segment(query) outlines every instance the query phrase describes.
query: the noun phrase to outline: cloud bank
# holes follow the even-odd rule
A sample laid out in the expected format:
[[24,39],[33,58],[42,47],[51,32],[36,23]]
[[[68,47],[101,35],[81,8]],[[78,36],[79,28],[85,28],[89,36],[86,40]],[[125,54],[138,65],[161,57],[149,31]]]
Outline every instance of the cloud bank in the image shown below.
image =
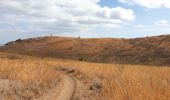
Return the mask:
[[0,26],[3,26],[3,30],[0,30],[0,32],[5,32],[10,33],[12,30],[17,33],[18,32],[44,32],[48,33],[52,32],[56,33],[77,32],[85,31],[95,27],[102,27],[106,26],[117,27],[124,25],[124,24],[134,20],[135,18],[134,12],[132,10],[123,8],[121,7],[110,8],[106,7],[101,7],[99,4],[100,0],[0,0]]

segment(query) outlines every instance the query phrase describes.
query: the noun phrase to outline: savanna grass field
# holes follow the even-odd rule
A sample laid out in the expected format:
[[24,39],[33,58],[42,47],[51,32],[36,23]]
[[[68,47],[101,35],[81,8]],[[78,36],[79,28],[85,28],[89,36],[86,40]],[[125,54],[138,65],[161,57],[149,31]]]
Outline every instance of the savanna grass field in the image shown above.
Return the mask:
[[68,60],[49,58],[39,58],[31,56],[26,56],[0,52],[0,94],[1,100],[33,100],[36,98],[38,98],[56,85],[62,79],[62,75],[60,75],[56,69],[61,68],[69,69],[73,69],[76,71],[71,75],[78,79],[88,86],[92,83],[97,81],[101,88],[97,91],[93,91],[97,94],[93,96],[98,100],[168,100],[170,97],[170,70],[169,66],[153,66],[139,65],[117,64],[93,63],[82,61]]
[[0,100],[170,100],[170,0],[0,0]]

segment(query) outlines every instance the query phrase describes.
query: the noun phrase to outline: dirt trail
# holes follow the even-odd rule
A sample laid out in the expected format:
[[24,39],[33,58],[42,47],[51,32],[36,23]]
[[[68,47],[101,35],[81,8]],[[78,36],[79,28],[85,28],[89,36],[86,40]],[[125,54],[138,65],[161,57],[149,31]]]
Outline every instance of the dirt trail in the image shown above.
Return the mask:
[[59,96],[58,96],[57,100],[72,100],[75,89],[76,86],[75,81],[72,77],[68,75],[64,75],[63,82],[64,80],[64,83],[62,91],[61,91]]
[[72,100],[75,89],[75,80],[73,80],[71,76],[64,74],[63,73],[64,77],[63,75],[63,81],[59,83],[59,84],[56,88],[52,88],[54,89],[48,91],[48,93],[47,93],[43,96],[38,99],[35,100]]
[[[33,98],[35,99],[31,98],[34,100],[97,100],[92,96],[94,96],[93,91],[90,91],[88,85],[86,85],[81,81],[75,77],[70,75],[71,74],[61,71],[59,71],[62,75],[63,76],[61,81],[60,81],[56,84],[55,85],[52,89],[50,89],[45,93],[38,98]],[[10,84],[19,84],[17,83],[6,80],[1,80],[0,78],[0,92],[5,91],[3,90],[7,91],[11,91],[9,87],[12,85]],[[7,100],[6,97],[0,95],[0,100]],[[19,98],[16,100],[20,100]],[[11,100],[10,98],[9,100]]]

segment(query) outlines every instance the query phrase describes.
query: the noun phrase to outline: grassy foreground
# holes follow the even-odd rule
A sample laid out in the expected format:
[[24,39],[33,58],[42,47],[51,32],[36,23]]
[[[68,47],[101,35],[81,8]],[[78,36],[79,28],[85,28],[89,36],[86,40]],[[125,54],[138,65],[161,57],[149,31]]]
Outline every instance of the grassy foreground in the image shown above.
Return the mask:
[[[50,61],[49,63],[54,65],[61,66],[68,68],[69,67],[75,69],[79,71],[76,76],[83,80],[88,81],[86,82],[91,82],[97,79],[101,81],[102,85],[102,87],[100,95],[98,99],[99,100],[168,100],[169,97],[170,99],[170,68],[165,66],[163,67],[150,66],[134,65],[128,65],[110,64],[106,64],[90,63],[86,62],[70,61],[56,60],[54,61]],[[80,76],[79,72],[80,73],[82,74]]]
[[[62,77],[56,72],[55,68],[60,67],[71,68],[77,71],[74,76],[83,81],[84,83],[89,84],[96,80],[99,80],[101,84],[101,89],[98,94],[99,94],[97,100],[168,100],[170,97],[170,69],[168,66],[160,67],[153,66],[131,65],[109,64],[95,63],[91,63],[79,61],[56,59],[45,58],[43,59],[31,57],[17,55],[0,53],[0,81],[1,79],[0,86],[2,83],[2,81],[8,83],[11,87],[4,88],[0,88],[0,96],[9,98],[9,100],[19,100],[18,97],[22,100],[28,100],[39,97],[49,89],[53,87],[53,82],[54,84]],[[6,92],[1,92],[4,91]]]

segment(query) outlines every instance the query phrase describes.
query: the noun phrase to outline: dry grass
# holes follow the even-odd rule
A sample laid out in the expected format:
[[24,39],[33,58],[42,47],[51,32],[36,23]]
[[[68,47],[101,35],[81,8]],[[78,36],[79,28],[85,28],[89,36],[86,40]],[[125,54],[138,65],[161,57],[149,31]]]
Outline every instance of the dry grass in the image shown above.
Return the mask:
[[24,54],[32,56],[45,57],[50,57],[62,59],[80,60],[87,61],[97,62],[110,63],[133,64],[140,64],[155,65],[160,66],[170,65],[170,57],[169,59],[170,53],[170,44],[169,39],[170,41],[170,35],[166,35],[164,36],[159,36],[142,38],[130,39],[125,39],[99,38],[93,39],[76,38],[54,37],[44,37],[31,39],[27,39],[20,41],[11,42],[7,45],[0,48],[0,51],[12,53]]
[[18,55],[12,55],[12,58],[16,58],[14,59],[10,59],[11,55],[7,55],[5,59],[5,54],[2,54],[1,52],[0,59],[0,85],[1,83],[0,90],[0,99],[11,100],[32,100],[35,98],[37,98],[42,95],[49,89],[55,86],[57,86],[56,85],[60,78],[60,75],[51,67],[47,64],[45,60],[33,58],[28,58],[18,59]]
[[101,100],[168,100],[170,97],[170,68],[165,66],[165,67],[148,66],[134,65],[127,65],[103,64],[91,63],[74,61],[62,60],[55,60],[55,63],[54,61],[50,61],[49,63],[55,65],[66,67],[66,68],[69,67],[73,68],[81,73],[81,77],[79,74],[78,72],[77,76],[81,78],[79,79],[87,80],[90,82],[96,79],[96,78],[100,79],[100,80],[102,84],[102,89],[100,95],[98,99]]
[[[36,90],[40,91],[44,91],[48,89],[49,84],[53,81],[55,77],[57,80],[59,75],[58,75],[54,69],[54,67],[59,67],[72,68],[76,70],[75,76],[80,79],[84,82],[88,84],[89,84],[97,78],[102,83],[102,87],[99,93],[99,96],[95,99],[100,100],[168,100],[170,97],[170,68],[167,66],[161,67],[151,66],[131,65],[109,64],[90,63],[86,62],[72,61],[69,60],[43,59],[30,58],[24,57],[24,59],[11,59],[3,57],[3,59],[0,59],[0,78],[4,80],[11,80],[15,82],[18,81],[23,84],[21,94],[17,93],[14,95],[21,96],[22,100],[26,100],[32,97],[37,97],[43,93],[36,93],[35,91]],[[36,87],[35,90],[32,88],[32,87]],[[31,93],[34,95],[27,95]],[[35,83],[39,83],[36,86]],[[22,91],[27,91],[28,92],[24,92]],[[20,99],[15,99],[18,100]]]

